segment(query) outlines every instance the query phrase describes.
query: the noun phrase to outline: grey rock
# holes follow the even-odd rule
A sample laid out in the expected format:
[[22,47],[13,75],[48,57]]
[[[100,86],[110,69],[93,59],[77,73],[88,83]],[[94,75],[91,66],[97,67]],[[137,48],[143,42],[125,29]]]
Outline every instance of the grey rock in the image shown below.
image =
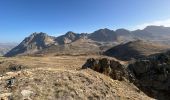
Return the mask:
[[112,79],[116,80],[120,80],[120,81],[128,79],[128,73],[125,67],[118,62],[113,60],[110,60],[106,58],[99,59],[89,58],[89,60],[88,58],[86,62],[82,67],[83,69],[88,68],[94,69],[93,70],[104,74],[111,77]]
[[150,96],[160,100],[169,100],[170,98],[170,96],[168,95],[170,92],[170,73],[170,69],[169,71],[170,66],[169,61],[170,63],[170,56],[169,52],[165,52],[167,53],[164,53],[153,55],[143,59],[140,59],[133,63],[128,66],[129,71],[130,71],[135,79],[134,82],[135,85],[137,86],[146,93]]

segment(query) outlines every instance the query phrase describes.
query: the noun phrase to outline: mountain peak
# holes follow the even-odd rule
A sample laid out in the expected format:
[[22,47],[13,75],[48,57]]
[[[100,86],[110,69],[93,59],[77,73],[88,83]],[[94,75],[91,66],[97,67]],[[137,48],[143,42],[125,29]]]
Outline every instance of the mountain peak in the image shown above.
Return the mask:
[[100,32],[104,33],[112,31],[114,31],[107,28],[103,28],[105,29],[100,29],[94,32]]
[[129,30],[122,28],[118,29],[117,28],[116,32],[121,31],[128,31],[129,33]]
[[167,27],[161,26],[150,25],[150,26],[145,27],[144,30],[150,30],[161,29],[165,29]]
[[115,31],[117,35],[129,35],[130,33],[130,31],[123,28],[119,29],[118,29]]
[[41,32],[37,33],[39,32],[35,32],[30,35],[32,36],[46,36],[48,34]]
[[96,31],[91,34],[90,34],[89,38],[95,41],[99,41],[103,42],[110,41],[115,41],[116,39],[116,35],[114,31],[106,28],[104,29],[100,29]]
[[51,36],[49,36],[45,33],[42,32],[38,33],[34,32],[36,33],[32,33],[29,37],[26,37],[19,45],[14,48],[4,56],[12,56],[10,55],[14,56],[20,54],[24,54],[22,55],[27,54],[31,54],[43,49],[49,46],[49,45],[54,43],[54,40],[55,38]]
[[71,31],[68,32],[64,35],[69,38],[73,38],[76,37],[77,34]]

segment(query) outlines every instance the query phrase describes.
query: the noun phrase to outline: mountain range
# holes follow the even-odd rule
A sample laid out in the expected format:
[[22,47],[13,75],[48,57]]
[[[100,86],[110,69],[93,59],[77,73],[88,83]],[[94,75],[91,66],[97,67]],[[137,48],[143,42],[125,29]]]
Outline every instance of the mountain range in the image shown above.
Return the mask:
[[50,36],[45,33],[41,32],[42,33],[34,33],[27,37],[17,46],[11,50],[6,54],[3,56],[10,57],[8,56],[27,55],[62,55],[69,54],[73,55],[86,54],[99,54],[113,47],[122,43],[126,43],[130,41],[141,40],[153,42],[155,43],[158,42],[161,44],[168,45],[170,44],[170,27],[158,26],[147,26],[147,27],[141,30],[129,31],[131,30],[123,29],[111,30],[106,28],[104,29],[100,29],[91,33],[75,33],[70,31],[63,35],[56,37]]

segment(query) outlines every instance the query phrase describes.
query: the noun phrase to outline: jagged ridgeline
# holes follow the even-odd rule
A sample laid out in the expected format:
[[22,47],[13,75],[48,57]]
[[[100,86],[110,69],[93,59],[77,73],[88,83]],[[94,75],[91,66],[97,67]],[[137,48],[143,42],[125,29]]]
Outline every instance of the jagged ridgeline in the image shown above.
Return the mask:
[[[69,32],[64,35],[57,37],[48,36],[46,33],[34,33],[28,37],[23,40],[20,44],[5,55],[5,56],[10,57],[8,56],[25,55],[33,55],[42,54],[49,55],[47,54],[57,55],[68,54],[72,55],[77,54],[94,54],[98,53],[103,50],[102,46],[103,47],[107,48],[112,46],[115,44],[113,43],[109,44],[106,45],[102,42],[97,42],[88,38],[89,35],[87,34],[81,33],[83,34],[78,34],[71,32]],[[108,47],[106,46],[108,45]]]
[[[142,30],[139,30],[131,31],[124,29],[119,29],[115,31],[107,29],[100,29],[92,33],[80,33],[68,32],[64,35],[62,35],[58,37],[50,36],[45,33],[34,33],[32,34],[28,37],[24,39],[21,43],[6,54],[4,56],[8,57],[12,56],[25,55],[69,55],[91,54],[100,54],[106,50],[111,48],[112,47],[121,43],[125,43],[130,41],[139,40],[158,42],[162,44],[170,44],[170,29],[169,27],[157,26],[149,26]],[[120,45],[120,49],[127,49],[125,48],[121,48],[121,46]]]

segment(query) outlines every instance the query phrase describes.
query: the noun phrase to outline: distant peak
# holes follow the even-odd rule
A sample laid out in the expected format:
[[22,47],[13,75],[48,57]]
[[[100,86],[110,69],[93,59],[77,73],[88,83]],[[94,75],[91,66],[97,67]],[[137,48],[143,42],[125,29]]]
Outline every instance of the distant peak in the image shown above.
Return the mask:
[[118,29],[114,32],[121,34],[126,33],[130,33],[130,31],[126,29],[122,28],[120,29]]
[[105,29],[100,29],[94,32],[95,33],[109,33],[114,31],[107,28],[103,28]]
[[106,28],[97,30],[98,31],[112,31],[110,29]]
[[36,32],[32,33],[29,37],[34,37],[38,36],[45,37],[49,35],[47,34],[42,32],[36,33],[38,32]]
[[124,28],[120,28],[120,29],[115,30],[118,31],[130,31]]
[[65,34],[68,35],[75,35],[77,33],[71,32],[73,31],[69,31]]
[[150,25],[151,26],[146,26],[144,29],[144,30],[147,29],[160,28],[164,28],[166,27],[162,26]]
[[75,39],[75,38],[77,34],[71,31],[67,32],[65,35],[66,37],[71,39]]
[[30,34],[34,36],[39,35],[48,35],[46,33],[40,32],[39,33],[35,32],[34,33]]

